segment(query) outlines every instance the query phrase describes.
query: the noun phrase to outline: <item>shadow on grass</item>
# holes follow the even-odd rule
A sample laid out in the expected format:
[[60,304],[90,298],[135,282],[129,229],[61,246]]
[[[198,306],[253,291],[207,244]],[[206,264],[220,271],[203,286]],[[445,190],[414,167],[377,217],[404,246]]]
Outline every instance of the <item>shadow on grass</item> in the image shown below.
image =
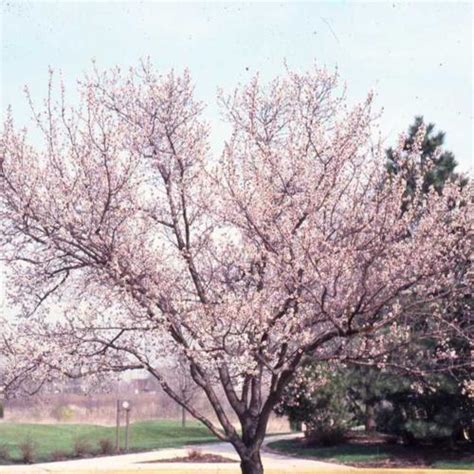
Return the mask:
[[474,469],[474,447],[452,451],[434,446],[423,446],[409,447],[395,444],[373,443],[365,443],[361,444],[353,442],[344,443],[336,446],[324,447],[307,446],[303,440],[282,440],[268,444],[269,448],[291,455],[304,458],[312,458],[352,465],[359,467],[429,467],[441,469]]

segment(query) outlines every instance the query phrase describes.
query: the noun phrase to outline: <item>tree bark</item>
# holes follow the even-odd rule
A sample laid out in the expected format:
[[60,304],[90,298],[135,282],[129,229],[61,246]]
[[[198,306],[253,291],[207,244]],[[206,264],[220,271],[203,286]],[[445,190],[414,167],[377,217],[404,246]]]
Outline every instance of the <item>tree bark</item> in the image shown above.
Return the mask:
[[260,454],[260,450],[258,450],[247,456],[241,456],[241,465],[240,463],[242,474],[263,474],[263,467]]
[[365,429],[367,432],[371,432],[375,431],[376,425],[375,414],[375,410],[373,404],[369,403],[366,403],[365,412]]
[[263,467],[260,454],[263,441],[263,436],[258,433],[258,417],[253,417],[246,413],[241,418],[242,434],[240,438],[236,439],[232,443],[239,455],[241,461],[240,465],[242,474],[263,474]]

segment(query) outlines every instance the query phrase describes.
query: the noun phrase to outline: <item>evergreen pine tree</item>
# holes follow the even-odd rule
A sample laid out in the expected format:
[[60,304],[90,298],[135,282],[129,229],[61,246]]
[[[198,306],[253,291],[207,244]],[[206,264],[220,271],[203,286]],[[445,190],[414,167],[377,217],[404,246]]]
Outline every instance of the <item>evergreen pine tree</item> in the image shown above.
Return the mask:
[[[414,143],[418,131],[420,127],[425,126],[425,134],[422,146],[422,152],[420,161],[415,168],[408,170],[404,168],[405,164],[395,152],[393,148],[386,149],[387,162],[387,166],[389,173],[405,172],[407,176],[407,191],[409,194],[413,191],[415,184],[415,180],[421,177],[423,180],[422,188],[425,193],[433,186],[440,193],[447,181],[457,181],[462,186],[466,185],[467,179],[454,171],[458,164],[452,151],[442,150],[445,141],[445,132],[441,131],[435,132],[435,125],[432,123],[425,124],[423,116],[416,116],[414,122],[408,129],[408,134],[403,144],[403,151],[409,153]],[[438,149],[443,151],[437,153]]]

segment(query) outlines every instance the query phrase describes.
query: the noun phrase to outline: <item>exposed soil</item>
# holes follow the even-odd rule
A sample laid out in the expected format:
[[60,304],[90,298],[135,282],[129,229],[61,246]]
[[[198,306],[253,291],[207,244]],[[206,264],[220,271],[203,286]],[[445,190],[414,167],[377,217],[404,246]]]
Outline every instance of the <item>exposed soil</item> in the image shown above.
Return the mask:
[[370,433],[363,431],[349,431],[345,437],[348,442],[356,444],[372,444],[376,443],[385,444],[397,444],[397,436],[387,434],[374,432]]
[[171,462],[182,463],[234,463],[238,461],[218,455],[214,454],[207,453],[203,453],[199,451],[191,451],[187,456],[183,457],[178,457],[167,459],[163,459],[152,461],[147,462],[150,463],[167,463]]

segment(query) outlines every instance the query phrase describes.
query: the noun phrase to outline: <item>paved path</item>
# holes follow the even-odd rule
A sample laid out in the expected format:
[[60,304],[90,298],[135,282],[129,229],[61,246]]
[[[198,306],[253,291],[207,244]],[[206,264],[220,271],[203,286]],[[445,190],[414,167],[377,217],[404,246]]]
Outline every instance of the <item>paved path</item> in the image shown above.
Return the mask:
[[[240,473],[239,463],[153,463],[153,461],[186,456],[190,449],[197,449],[204,453],[218,454],[238,461],[238,456],[231,444],[220,442],[201,445],[190,445],[182,448],[157,450],[147,452],[50,463],[37,464],[33,466],[8,466],[0,467],[0,473],[9,472],[17,474],[22,473],[33,474],[66,472],[70,473],[101,472],[118,473],[143,472],[171,473],[204,472],[208,474],[226,473],[231,474]],[[305,472],[352,471],[355,469],[344,466],[311,460],[299,459],[267,451],[264,446],[270,442],[297,437],[298,435],[291,435],[271,436],[265,440],[262,455],[262,461],[266,471],[295,474]]]

